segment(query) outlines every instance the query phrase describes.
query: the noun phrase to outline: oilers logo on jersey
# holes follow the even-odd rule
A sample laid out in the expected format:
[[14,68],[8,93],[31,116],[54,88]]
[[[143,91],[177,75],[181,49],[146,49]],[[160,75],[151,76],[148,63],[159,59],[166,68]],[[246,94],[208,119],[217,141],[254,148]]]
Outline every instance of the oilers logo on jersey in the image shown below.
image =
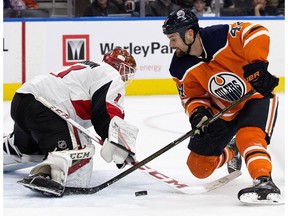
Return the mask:
[[246,85],[242,79],[237,75],[230,72],[220,72],[211,77],[208,83],[209,92],[215,96],[224,100],[228,102],[232,102],[243,96],[246,92]]

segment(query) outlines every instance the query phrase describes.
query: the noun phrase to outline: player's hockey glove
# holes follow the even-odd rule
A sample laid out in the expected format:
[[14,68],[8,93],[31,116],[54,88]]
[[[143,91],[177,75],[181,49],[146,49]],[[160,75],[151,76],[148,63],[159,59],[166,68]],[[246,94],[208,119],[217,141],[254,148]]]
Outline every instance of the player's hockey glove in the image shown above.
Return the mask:
[[250,83],[255,90],[261,94],[266,97],[273,97],[272,91],[277,85],[278,87],[279,79],[271,74],[267,71],[268,63],[266,63],[262,61],[257,61],[257,62],[249,64],[243,66],[244,74],[245,79]]
[[200,106],[195,109],[192,114],[190,118],[190,121],[192,129],[196,129],[194,135],[195,136],[192,136],[188,146],[189,149],[194,152],[203,155],[209,155],[213,154],[214,144],[217,139],[221,139],[221,137],[225,136],[228,130],[226,123],[224,120],[220,119],[217,120],[207,126],[203,126],[203,124],[207,119],[212,117],[214,115],[213,114],[210,108],[205,108],[204,106]]

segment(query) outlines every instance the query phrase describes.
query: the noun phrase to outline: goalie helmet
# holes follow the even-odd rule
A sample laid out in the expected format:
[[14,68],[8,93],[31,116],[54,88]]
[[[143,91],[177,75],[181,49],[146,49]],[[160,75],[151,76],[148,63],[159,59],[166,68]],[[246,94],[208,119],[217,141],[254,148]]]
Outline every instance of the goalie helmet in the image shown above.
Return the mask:
[[136,69],[136,62],[133,56],[128,53],[125,49],[121,49],[123,48],[117,46],[112,50],[104,54],[103,61],[115,68],[115,69],[119,71],[120,74],[123,81],[127,84],[131,82],[134,76]]
[[198,19],[197,17],[191,10],[187,9],[179,9],[169,14],[164,23],[162,27],[164,35],[175,33],[178,32],[183,41],[185,41],[185,33],[188,29],[192,29],[194,31],[194,35],[198,34],[199,28]]

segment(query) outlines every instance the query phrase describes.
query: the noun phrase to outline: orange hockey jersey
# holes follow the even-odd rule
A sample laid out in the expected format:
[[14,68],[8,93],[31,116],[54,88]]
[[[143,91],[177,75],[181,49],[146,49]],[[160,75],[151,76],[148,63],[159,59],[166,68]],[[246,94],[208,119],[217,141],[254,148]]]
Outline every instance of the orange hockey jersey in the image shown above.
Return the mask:
[[[170,73],[173,79],[176,83],[181,101],[187,115],[190,116],[192,112],[196,107],[201,106],[210,107],[215,113],[224,108],[246,93],[251,90],[251,85],[247,82],[243,76],[244,72],[242,68],[245,65],[259,60],[267,62],[267,58],[269,51],[270,39],[268,31],[266,28],[258,24],[237,22],[230,25],[216,25],[199,29],[203,48],[203,55],[199,57],[188,55],[183,56],[179,58],[174,54],[170,67]],[[244,105],[246,100],[222,116],[222,118],[229,121],[234,118]],[[260,98],[264,96],[257,93],[250,98]]]

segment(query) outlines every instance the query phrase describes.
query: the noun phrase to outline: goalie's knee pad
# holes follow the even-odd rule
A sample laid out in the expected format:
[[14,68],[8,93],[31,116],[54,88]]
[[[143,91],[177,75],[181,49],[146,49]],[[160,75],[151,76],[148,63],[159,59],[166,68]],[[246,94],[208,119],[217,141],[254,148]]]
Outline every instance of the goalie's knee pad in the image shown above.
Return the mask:
[[47,159],[33,168],[30,173],[32,175],[38,174],[42,174],[49,175],[53,181],[57,182],[64,186],[82,187],[86,187],[89,185],[93,167],[93,156],[95,152],[95,148],[94,145],[86,145],[85,148],[79,150],[57,151],[52,152],[48,155]]

